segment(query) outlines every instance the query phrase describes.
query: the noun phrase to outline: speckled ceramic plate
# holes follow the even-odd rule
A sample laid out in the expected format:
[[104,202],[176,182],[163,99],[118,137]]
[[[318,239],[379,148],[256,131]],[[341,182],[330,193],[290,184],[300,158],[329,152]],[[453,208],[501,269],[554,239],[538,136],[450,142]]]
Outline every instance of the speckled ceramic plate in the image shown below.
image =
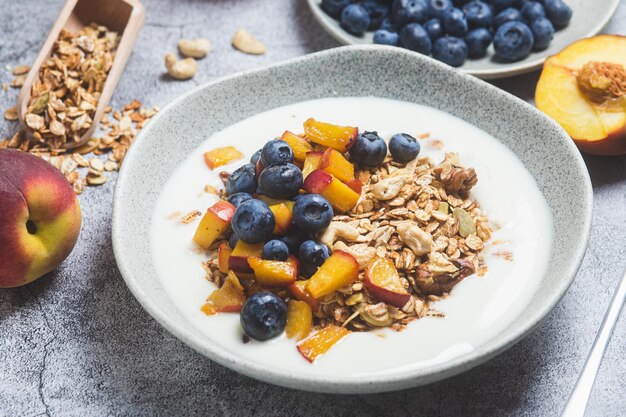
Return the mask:
[[[550,311],[563,295],[572,281],[582,259],[589,236],[592,201],[591,184],[581,156],[565,132],[554,122],[528,104],[494,87],[426,57],[397,48],[376,46],[350,46],[317,53],[269,67],[221,79],[200,87],[176,100],[159,113],[141,132],[125,159],[114,196],[113,243],[116,260],[127,286],[147,311],[169,331],[198,352],[238,372],[267,382],[306,390],[337,393],[363,393],[395,390],[428,383],[466,371],[502,352],[530,332]],[[531,301],[520,308],[521,313],[511,317],[511,323],[485,341],[449,358],[416,366],[399,366],[372,372],[346,373],[319,363],[291,368],[276,365],[276,359],[263,356],[252,358],[243,351],[247,345],[224,347],[219,332],[210,334],[198,330],[174,304],[158,277],[151,251],[151,216],[164,185],[179,165],[208,137],[237,122],[270,109],[314,99],[343,96],[350,97],[380,97],[429,106],[461,119],[481,129],[514,153],[534,179],[552,214],[552,243],[545,272]],[[351,361],[365,360],[349,339],[339,347],[352,351]],[[396,344],[411,327],[403,332],[390,334],[383,343]],[[476,149],[475,155],[481,155],[484,150]]]
[[[475,60],[468,60],[460,69],[470,74],[483,79],[493,79],[509,77],[526,73],[540,68],[548,57],[555,54],[568,45],[579,39],[595,35],[601,31],[615,12],[621,0],[566,0],[567,4],[573,9],[573,16],[569,26],[557,32],[549,47],[545,51],[533,52],[525,59],[514,63],[504,63],[497,60],[494,55],[493,46],[490,46],[487,57]],[[356,37],[343,30],[338,21],[326,14],[320,7],[321,0],[307,0],[312,13],[325,30],[337,40],[343,44],[368,44],[372,43],[373,32],[369,32],[363,37]]]

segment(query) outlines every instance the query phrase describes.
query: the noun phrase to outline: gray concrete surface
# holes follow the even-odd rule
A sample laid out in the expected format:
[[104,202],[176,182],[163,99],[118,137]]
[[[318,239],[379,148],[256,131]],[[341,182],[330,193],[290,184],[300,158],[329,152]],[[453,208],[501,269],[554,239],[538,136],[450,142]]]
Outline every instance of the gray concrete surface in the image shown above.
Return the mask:
[[[558,416],[583,364],[617,280],[626,266],[626,157],[585,157],[595,188],[595,209],[590,247],[576,280],[562,301],[535,332],[507,352],[475,370],[430,386],[388,394],[341,396],[313,394],[280,388],[243,377],[198,355],[169,334],[145,313],[124,285],[113,258],[110,236],[111,204],[114,180],[97,189],[89,187],[80,199],[85,216],[78,247],[59,269],[27,287],[0,291],[0,416],[70,415],[194,415],[367,416],[371,415],[456,416]],[[116,107],[137,98],[147,104],[163,106],[178,95],[216,77],[278,61],[336,45],[313,20],[302,0],[146,0],[147,18],[135,50],[111,103]],[[61,6],[63,0],[0,0],[0,83],[12,79],[5,67],[32,62]],[[626,416],[626,318],[624,312],[614,333],[591,399],[587,416]],[[211,39],[215,51],[199,64],[198,75],[189,82],[173,82],[163,76],[162,60],[166,51],[174,51],[179,37],[205,36]],[[247,28],[268,44],[269,53],[261,57],[246,56],[235,51],[228,44],[233,31],[241,26]],[[531,99],[537,73],[495,83],[520,97]],[[626,34],[626,0],[606,31]],[[18,91],[0,92],[0,110],[14,104]],[[0,139],[14,130],[15,125],[0,121]]]

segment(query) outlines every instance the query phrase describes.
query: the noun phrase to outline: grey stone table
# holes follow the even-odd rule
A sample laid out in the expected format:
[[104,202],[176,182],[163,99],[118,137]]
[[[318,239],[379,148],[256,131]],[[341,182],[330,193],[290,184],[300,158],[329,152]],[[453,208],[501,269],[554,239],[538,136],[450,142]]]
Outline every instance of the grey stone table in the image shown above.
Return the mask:
[[[349,416],[388,415],[461,416],[555,416],[560,412],[583,364],[617,280],[626,264],[626,157],[585,157],[595,191],[592,239],[581,269],[569,292],[537,330],[513,348],[475,370],[429,386],[387,394],[339,396],[306,393],[268,385],[237,374],[202,357],[171,336],[146,313],[127,290],[115,264],[111,246],[111,204],[115,178],[100,188],[88,188],[80,197],[84,215],[82,234],[74,252],[59,269],[27,287],[0,291],[0,416],[66,415],[282,415]],[[177,96],[216,77],[336,46],[314,21],[301,0],[146,0],[146,24],[111,103],[116,107],[137,98],[147,105],[164,105]],[[63,0],[0,0],[0,82],[10,82],[10,72],[4,67],[32,62],[61,6]],[[588,416],[626,416],[626,318],[623,313],[608,349],[588,408]],[[198,74],[192,81],[176,82],[163,76],[163,57],[167,51],[174,51],[179,37],[210,37],[215,50],[199,64]],[[230,36],[240,27],[247,28],[268,44],[268,55],[258,57],[243,55],[230,48]],[[495,83],[524,99],[531,99],[538,73]],[[626,34],[626,0],[606,31]],[[0,92],[0,110],[14,105],[18,91]],[[0,138],[8,135],[16,126],[1,121]]]

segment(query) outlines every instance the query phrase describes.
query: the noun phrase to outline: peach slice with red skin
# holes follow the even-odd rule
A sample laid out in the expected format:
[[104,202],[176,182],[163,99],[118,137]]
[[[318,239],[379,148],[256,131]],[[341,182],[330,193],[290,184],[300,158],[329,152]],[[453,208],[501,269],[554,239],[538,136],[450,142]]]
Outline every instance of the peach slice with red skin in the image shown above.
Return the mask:
[[319,169],[310,173],[306,178],[303,185],[303,189],[309,193],[315,193],[320,194],[330,202],[334,209],[340,212],[346,212],[353,208],[360,198],[360,194],[356,192],[351,188],[327,172]]
[[398,273],[393,262],[390,258],[386,258],[376,257],[365,270],[364,284],[370,292],[380,300],[399,308],[404,307],[410,300],[411,296],[402,284]]
[[233,161],[243,158],[243,154],[233,146],[229,146],[227,147],[217,148],[210,151],[204,153],[204,159],[207,166],[212,170],[216,168],[227,164]]
[[626,154],[626,53],[626,37],[615,35],[601,35],[595,37],[579,40],[547,60],[537,85],[535,97],[537,107],[560,124],[567,132],[582,151],[593,154],[604,155]]
[[355,258],[349,253],[339,250],[335,250],[330,257],[325,260],[315,273],[306,283],[306,291],[313,297],[318,300],[323,297],[336,291],[341,288],[351,284],[358,279],[359,265]]
[[197,228],[193,238],[193,241],[205,250],[209,248],[218,237],[229,227],[231,220],[235,213],[236,207],[227,201],[221,200],[209,208],[201,220]]
[[220,312],[239,312],[241,309],[245,301],[244,289],[237,277],[231,270],[228,274],[222,287],[214,291],[209,297],[207,303],[209,306],[206,305],[201,308],[207,314],[215,314],[211,311]]
[[305,302],[310,306],[313,311],[317,311],[319,304],[317,300],[306,291],[306,287],[307,281],[301,280],[302,281],[297,281],[291,284],[287,287],[290,293],[297,299]]
[[354,165],[350,162],[339,152],[329,147],[323,154],[320,163],[319,168],[329,173],[341,181],[347,183],[355,179],[355,172]]
[[254,272],[256,282],[263,286],[268,286],[272,287],[277,286],[285,286],[295,282],[298,274],[298,262],[296,258],[291,255],[287,261],[264,260],[259,257],[249,257],[248,262],[250,267]]
[[281,139],[287,143],[291,148],[294,154],[295,161],[304,161],[307,153],[313,151],[313,147],[307,139],[297,135],[289,131],[285,131],[281,137]]
[[294,338],[299,341],[307,337],[311,331],[313,318],[311,308],[305,301],[290,300],[287,305],[287,315],[286,334],[288,338]]
[[344,153],[349,150],[356,140],[358,133],[358,128],[349,126],[341,126],[318,121],[312,118],[308,118],[304,123],[304,128],[305,136],[311,141],[320,145],[332,148],[342,153]]
[[248,257],[260,257],[263,249],[264,243],[254,244],[248,244],[239,239],[228,260],[228,269],[241,274],[241,278],[252,278],[253,271],[248,262]]
[[324,154],[324,152],[318,151],[307,152],[304,162],[302,171],[304,179],[312,172],[320,168],[321,161]]
[[218,263],[219,271],[227,275],[229,271],[229,258],[232,254],[232,250],[227,242],[222,242],[218,248]]
[[300,343],[297,348],[301,355],[311,363],[315,361],[319,356],[325,353],[345,336],[351,332],[343,327],[331,325],[320,330],[307,339]]

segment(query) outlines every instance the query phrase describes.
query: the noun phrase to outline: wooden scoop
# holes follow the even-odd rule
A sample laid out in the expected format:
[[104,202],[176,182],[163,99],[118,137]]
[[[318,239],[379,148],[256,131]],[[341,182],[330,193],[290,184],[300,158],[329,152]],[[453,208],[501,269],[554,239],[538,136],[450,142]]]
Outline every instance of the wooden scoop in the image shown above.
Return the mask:
[[123,71],[144,20],[144,9],[139,0],[68,0],[62,10],[54,25],[35,62],[29,71],[19,95],[17,108],[20,121],[27,134],[32,137],[33,132],[26,124],[24,120],[31,95],[32,86],[38,77],[40,68],[50,55],[62,29],[72,32],[76,32],[93,22],[105,26],[110,30],[118,32],[121,36],[112,67],[107,77],[97,105],[92,124],[78,142],[70,140],[62,146],[67,149],[79,146],[87,142],[91,137],[100,120]]

